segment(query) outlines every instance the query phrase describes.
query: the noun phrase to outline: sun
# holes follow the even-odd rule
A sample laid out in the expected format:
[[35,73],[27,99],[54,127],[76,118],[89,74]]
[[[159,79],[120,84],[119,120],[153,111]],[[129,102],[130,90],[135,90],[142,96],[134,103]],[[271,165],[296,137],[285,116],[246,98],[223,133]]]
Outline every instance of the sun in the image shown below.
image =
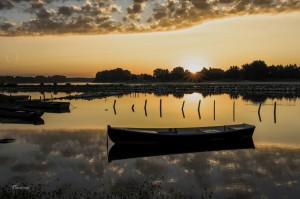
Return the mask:
[[199,59],[195,58],[188,58],[190,59],[186,59],[182,61],[180,66],[181,66],[185,69],[190,71],[191,73],[195,73],[201,71],[206,64],[204,60],[197,58]]
[[202,70],[203,67],[191,65],[189,66],[184,66],[185,69],[190,71],[192,73],[196,73]]

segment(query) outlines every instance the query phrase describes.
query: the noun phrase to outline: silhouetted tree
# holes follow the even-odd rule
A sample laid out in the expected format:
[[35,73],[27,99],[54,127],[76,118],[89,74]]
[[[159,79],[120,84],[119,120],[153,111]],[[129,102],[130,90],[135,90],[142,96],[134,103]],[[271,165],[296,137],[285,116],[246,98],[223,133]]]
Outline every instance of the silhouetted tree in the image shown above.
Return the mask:
[[208,80],[208,75],[207,77],[208,71],[204,66],[203,69],[199,72],[196,73],[198,81],[203,81]]
[[224,78],[225,76],[225,72],[221,69],[213,68],[209,68],[209,69],[206,74],[208,80],[220,80]]
[[254,61],[250,64],[246,64],[242,66],[243,74],[244,78],[250,80],[260,80],[268,77],[268,67],[265,63],[264,61],[258,60],[256,61]]
[[176,67],[172,70],[170,74],[171,76],[171,80],[176,81],[180,81],[184,80],[185,74],[184,68],[179,66],[177,67]]
[[238,66],[230,66],[230,67],[225,73],[225,77],[229,79],[235,79],[233,80],[241,79],[241,71]]
[[161,81],[168,81],[169,79],[170,74],[168,69],[163,69],[157,68],[159,69],[155,69],[153,72],[153,75],[156,80]]
[[273,79],[279,79],[283,78],[283,66],[281,65],[276,66],[272,65],[273,66],[268,67],[268,78]]
[[132,75],[130,71],[121,69],[122,68],[116,68],[118,69],[108,70],[102,71],[97,73],[94,81],[97,82],[118,82],[129,81],[131,79]]
[[154,80],[154,77],[148,74],[142,74],[138,76],[138,79],[141,81],[146,82],[150,82]]
[[284,67],[284,72],[283,70],[284,78],[288,78],[295,79],[298,77],[298,69],[297,65],[286,65],[288,66]]

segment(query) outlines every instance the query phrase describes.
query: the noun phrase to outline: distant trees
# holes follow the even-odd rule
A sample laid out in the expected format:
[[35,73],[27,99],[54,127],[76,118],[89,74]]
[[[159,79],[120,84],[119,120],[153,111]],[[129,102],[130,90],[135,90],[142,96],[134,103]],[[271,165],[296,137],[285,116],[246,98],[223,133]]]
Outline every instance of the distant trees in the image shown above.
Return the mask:
[[95,82],[120,82],[127,81],[131,80],[132,76],[131,72],[127,70],[124,70],[120,68],[118,68],[111,70],[107,70],[99,72],[96,75]]
[[156,69],[153,72],[153,77],[158,81],[164,82],[165,81],[169,81],[170,79],[170,74],[168,69],[158,69],[160,68]]
[[241,79],[242,75],[241,73],[241,69],[237,66],[230,66],[230,67],[225,73],[226,80],[227,79],[237,80]]
[[230,68],[225,71],[221,69],[217,68],[203,68],[200,72],[192,73],[180,66],[173,68],[171,72],[167,69],[156,68],[153,72],[152,76],[147,74],[135,75],[131,74],[129,71],[120,69],[120,68],[108,71],[97,72],[95,82],[118,82],[122,81],[139,82],[191,82],[214,81],[224,80],[228,81],[249,80],[257,81],[290,80],[300,80],[300,67],[296,65],[290,65],[284,66],[280,65],[274,66],[275,65],[269,66],[262,60],[256,60],[251,63],[245,64],[240,68],[237,66],[230,66]]
[[265,63],[264,61],[258,60],[259,61],[254,61],[250,64],[245,64],[242,66],[242,70],[244,79],[251,80],[259,80],[263,79],[268,78],[268,67]]
[[62,82],[66,82],[68,77],[59,75],[49,76],[44,76],[40,75],[38,76],[33,77],[19,76],[0,76],[0,82],[3,83],[52,83],[56,82],[57,83]]
[[42,76],[42,75],[33,77],[15,76],[0,76],[0,85],[4,86],[10,84],[10,85],[18,83],[37,83],[43,85],[46,83],[55,83],[78,82],[155,82],[192,82],[215,81],[240,81],[244,80],[257,81],[273,81],[300,80],[300,67],[295,64],[285,65],[287,66],[279,65],[274,65],[268,66],[263,60],[258,60],[245,64],[240,67],[236,66],[230,66],[230,68],[224,71],[224,70],[217,68],[204,68],[196,73],[192,73],[180,66],[178,66],[169,71],[168,69],[156,68],[151,75],[149,74],[132,74],[130,71],[119,68],[108,70],[100,71],[97,73],[95,78],[80,78],[82,77],[69,78],[60,75],[48,76]]
[[38,76],[33,77],[19,76],[0,76],[0,83],[4,83],[8,84],[15,83],[39,83],[37,84],[44,83],[56,83],[75,82],[92,82],[93,79],[91,78],[86,78],[78,77],[68,78],[65,76],[60,75],[48,76],[44,76],[40,75]]
[[206,75],[206,79],[208,80],[217,81],[215,80],[220,80],[224,79],[225,75],[225,74],[224,70],[216,68],[209,68],[209,70],[207,70]]
[[246,64],[242,66],[242,70],[240,72],[242,76],[243,79],[250,80],[287,80],[291,79],[296,80],[300,80],[300,67],[294,64],[295,65],[290,65],[284,66],[280,65],[274,66],[275,65],[269,66],[267,66],[265,62],[260,60],[256,61],[254,61],[250,64]]
[[176,67],[171,71],[170,75],[170,79],[174,81],[177,81],[184,80],[185,74],[184,68],[179,66],[177,67]]

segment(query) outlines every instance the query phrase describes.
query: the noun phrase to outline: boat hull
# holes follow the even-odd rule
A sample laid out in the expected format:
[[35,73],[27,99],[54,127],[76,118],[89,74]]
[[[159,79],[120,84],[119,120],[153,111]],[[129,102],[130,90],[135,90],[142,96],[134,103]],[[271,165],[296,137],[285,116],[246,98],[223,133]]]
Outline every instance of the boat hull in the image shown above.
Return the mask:
[[[146,131],[135,129],[115,128],[108,126],[108,134],[110,138],[114,143],[123,144],[144,144],[177,143],[189,143],[208,142],[218,140],[230,140],[247,138],[252,137],[255,127],[255,126],[244,124],[242,125],[248,125],[244,128],[240,129],[230,129],[231,126],[226,126],[224,131],[215,132],[209,133],[192,133],[198,130],[200,131],[204,130],[200,127],[198,128],[182,128],[177,130],[185,132],[186,133],[176,133],[167,129],[147,129]],[[203,128],[207,129],[210,127],[205,127]],[[237,125],[231,125],[234,126],[239,126]]]
[[33,100],[29,100],[31,101],[26,101],[22,103],[23,107],[39,110],[43,110],[45,112],[50,112],[59,113],[70,112],[70,102],[51,102],[47,101]]
[[44,113],[43,111],[38,111],[25,109],[15,108],[2,108],[4,107],[0,108],[0,117],[7,118],[11,118],[26,119],[30,120],[31,119],[36,119],[41,117]]
[[201,142],[194,144],[188,143],[179,145],[175,143],[176,144],[156,144],[140,145],[118,144],[114,144],[110,149],[108,155],[108,162],[116,160],[129,159],[133,158],[148,157],[156,156],[177,154],[192,153],[212,151],[229,150],[252,149],[256,149],[252,138],[245,138],[247,139],[233,140],[227,141],[223,140],[207,142]]

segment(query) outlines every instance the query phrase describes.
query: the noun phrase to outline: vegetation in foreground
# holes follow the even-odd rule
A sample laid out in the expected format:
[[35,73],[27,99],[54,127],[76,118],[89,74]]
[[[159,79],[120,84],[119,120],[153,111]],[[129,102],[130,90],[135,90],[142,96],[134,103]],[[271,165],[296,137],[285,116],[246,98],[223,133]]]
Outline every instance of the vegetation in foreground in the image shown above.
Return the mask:
[[[162,181],[163,177],[159,179],[155,176],[145,181],[140,183],[136,182],[132,182],[130,185],[112,192],[108,193],[104,191],[89,190],[85,189],[78,190],[74,190],[71,185],[58,186],[54,188],[50,189],[49,185],[37,184],[26,185],[26,184],[16,184],[1,186],[0,189],[0,198],[7,199],[41,199],[39,198],[56,199],[78,198],[87,199],[113,199],[111,198],[118,199],[150,199],[154,198],[165,199],[184,199],[193,198],[192,196],[181,191],[177,190],[173,188],[162,188]],[[213,193],[206,188],[200,192],[202,192],[200,196],[196,198],[207,199],[213,198]]]

